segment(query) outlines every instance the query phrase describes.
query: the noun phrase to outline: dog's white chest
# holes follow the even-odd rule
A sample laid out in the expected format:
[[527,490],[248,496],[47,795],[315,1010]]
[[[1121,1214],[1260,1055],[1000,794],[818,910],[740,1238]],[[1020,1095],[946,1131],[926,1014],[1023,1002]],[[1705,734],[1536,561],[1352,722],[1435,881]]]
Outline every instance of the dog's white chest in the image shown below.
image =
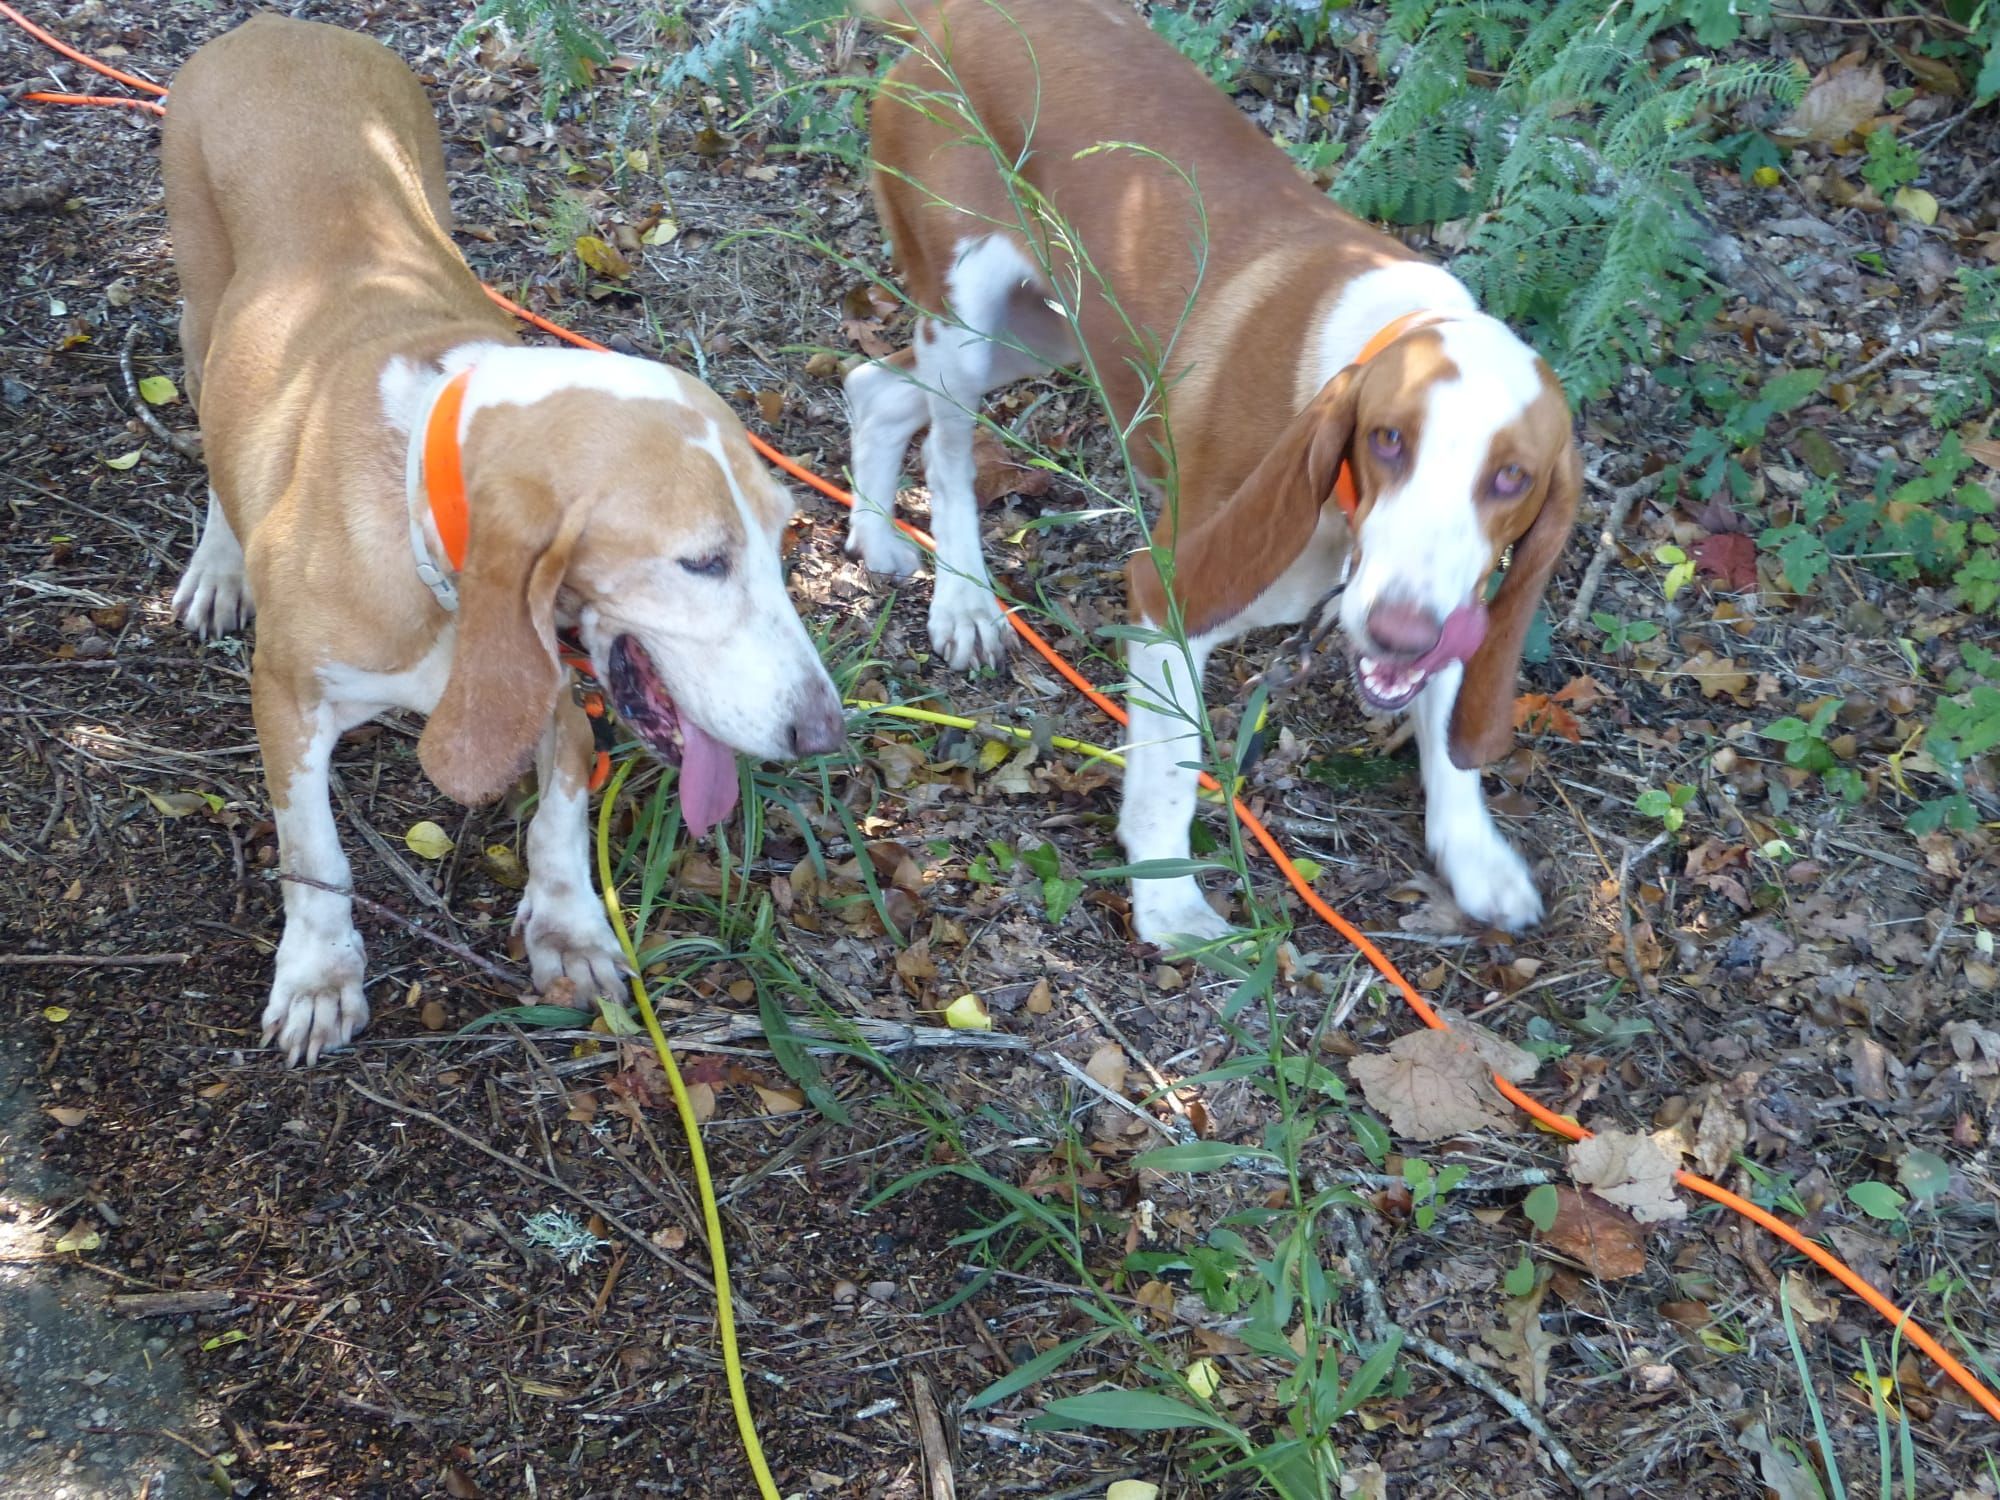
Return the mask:
[[390,708],[401,708],[428,715],[441,698],[449,675],[455,639],[455,625],[447,623],[423,658],[407,669],[386,674],[334,662],[320,668],[317,675],[329,703],[339,705],[339,716],[357,721]]

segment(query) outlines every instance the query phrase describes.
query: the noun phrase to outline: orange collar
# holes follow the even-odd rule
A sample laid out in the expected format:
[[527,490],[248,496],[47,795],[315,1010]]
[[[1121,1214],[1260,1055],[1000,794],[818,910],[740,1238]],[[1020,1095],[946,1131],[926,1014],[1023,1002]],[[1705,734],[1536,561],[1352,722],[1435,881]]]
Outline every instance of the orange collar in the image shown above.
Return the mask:
[[406,468],[408,515],[411,545],[418,575],[446,611],[456,611],[457,591],[452,579],[433,562],[424,524],[426,510],[450,569],[455,573],[464,567],[469,533],[469,514],[458,433],[464,400],[472,371],[469,366],[448,379],[438,389],[420,430],[412,435]]
[[[1399,316],[1381,327],[1364,345],[1352,363],[1354,367],[1365,365],[1406,334],[1418,328],[1447,320],[1448,314],[1425,310],[1417,310]],[[1344,515],[1352,522],[1358,510],[1359,495],[1351,464],[1343,460],[1335,479],[1334,496]]]

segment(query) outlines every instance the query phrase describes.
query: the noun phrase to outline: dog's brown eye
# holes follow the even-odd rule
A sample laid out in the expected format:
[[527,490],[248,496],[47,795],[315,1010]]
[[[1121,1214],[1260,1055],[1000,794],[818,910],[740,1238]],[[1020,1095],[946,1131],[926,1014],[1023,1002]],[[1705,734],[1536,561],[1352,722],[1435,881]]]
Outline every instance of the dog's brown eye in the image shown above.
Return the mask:
[[1375,454],[1382,459],[1391,460],[1399,458],[1403,451],[1403,435],[1399,429],[1389,428],[1377,428],[1371,435],[1371,446]]
[[729,570],[729,559],[726,553],[719,552],[699,558],[679,560],[679,566],[688,573],[699,577],[720,578],[726,576]]
[[1514,498],[1525,492],[1529,484],[1529,475],[1525,469],[1515,464],[1508,464],[1497,470],[1492,483],[1494,494],[1504,498]]

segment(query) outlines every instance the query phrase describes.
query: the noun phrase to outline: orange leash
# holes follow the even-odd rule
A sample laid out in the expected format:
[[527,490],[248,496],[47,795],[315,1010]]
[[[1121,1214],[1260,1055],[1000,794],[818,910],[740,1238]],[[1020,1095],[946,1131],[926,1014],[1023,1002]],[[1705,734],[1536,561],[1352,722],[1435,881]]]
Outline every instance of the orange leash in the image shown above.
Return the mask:
[[[1831,1253],[1776,1216],[1710,1180],[1684,1170],[1675,1175],[1680,1186],[1729,1208],[1811,1260],[1860,1298],[1936,1364],[1993,1419],[2000,1422],[2000,1397],[1898,1306]],[[1450,1029],[1390,959],[1365,935],[1328,905],[1302,876],[1273,835],[1239,797],[1230,801],[1235,815],[1311,911],[1355,948],[1396,990],[1426,1028]],[[1099,710],[1123,726],[1128,715],[1061,656],[1049,642],[1002,599],[1009,623],[1028,645]],[[1497,1073],[1493,1080],[1501,1095],[1543,1126],[1575,1142],[1589,1138],[1592,1132],[1541,1104]],[[752,432],[751,445],[772,464],[823,495],[851,509],[855,503],[851,494],[790,459]],[[0,0],[0,14],[61,54],[140,90],[164,96],[160,87],[103,66],[62,45]],[[488,286],[487,297],[514,316],[577,347],[608,353],[606,346],[572,332],[521,307]],[[49,96],[41,102],[124,104],[146,108],[151,102],[77,96]],[[1384,348],[1424,314],[1394,321],[1375,337]],[[899,520],[897,527],[932,551],[934,542],[918,528]],[[1219,784],[1204,772],[1201,785],[1215,791]],[[593,723],[602,719],[601,694]],[[600,768],[609,760],[600,752]]]

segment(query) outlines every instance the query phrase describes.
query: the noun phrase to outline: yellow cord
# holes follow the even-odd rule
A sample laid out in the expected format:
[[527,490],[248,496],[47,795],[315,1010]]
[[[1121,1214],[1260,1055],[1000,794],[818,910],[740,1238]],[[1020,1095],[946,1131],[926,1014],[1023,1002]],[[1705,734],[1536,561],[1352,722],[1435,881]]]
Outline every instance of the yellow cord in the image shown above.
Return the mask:
[[596,831],[596,858],[604,902],[620,947],[631,972],[631,990],[670,1086],[687,1142],[703,1216],[715,1284],[718,1328],[730,1397],[741,1440],[763,1500],[781,1500],[759,1441],[747,1394],[736,1335],[727,1260],[718,1205],[700,1133],[687,1090],[639,974],[639,964],[612,877],[609,849],[609,826],[616,798],[632,766],[629,760],[620,766],[602,796]]
[[[939,726],[1013,738],[1025,742],[1034,741],[1035,731],[1022,727],[1001,724],[901,705],[850,699],[848,703],[851,707]],[[1100,746],[1064,737],[1051,736],[1046,742],[1051,746],[1122,767],[1125,760],[1120,753]]]

